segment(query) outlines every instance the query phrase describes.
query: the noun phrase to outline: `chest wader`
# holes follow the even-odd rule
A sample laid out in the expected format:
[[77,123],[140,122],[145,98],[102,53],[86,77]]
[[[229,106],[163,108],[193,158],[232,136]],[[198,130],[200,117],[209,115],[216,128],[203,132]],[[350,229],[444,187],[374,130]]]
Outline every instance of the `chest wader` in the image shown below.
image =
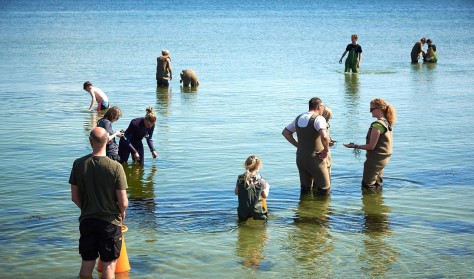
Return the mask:
[[246,188],[245,183],[245,175],[239,175],[237,183],[238,187],[238,207],[237,209],[239,221],[245,221],[251,217],[255,220],[267,220],[267,212],[266,208],[262,204],[262,199],[261,194],[264,186],[259,175],[250,177],[250,183]]
[[371,131],[374,129],[373,124],[378,123],[382,125],[386,128],[385,132],[381,134],[377,143],[374,149],[375,150],[367,151],[366,156],[366,160],[364,163],[364,167],[362,183],[362,187],[367,188],[382,188],[383,184],[383,180],[384,168],[389,162],[392,151],[392,129],[386,120],[378,119],[377,121],[372,123],[367,135],[366,139],[366,143],[369,143]]
[[330,165],[328,162],[328,157],[322,160],[318,158],[318,153],[324,150],[324,149],[319,132],[315,130],[314,125],[315,118],[319,115],[313,114],[307,126],[302,128],[297,125],[299,119],[301,115],[296,118],[296,131],[298,139],[298,145],[296,159],[296,163],[299,171],[301,191],[303,193],[307,193],[311,192],[312,188],[316,186],[318,193],[327,194],[330,192]]
[[355,48],[353,48],[348,52],[348,56],[345,62],[345,72],[349,72],[349,70],[352,70],[353,73],[357,73],[358,69],[357,67],[358,61],[358,53],[357,53]]

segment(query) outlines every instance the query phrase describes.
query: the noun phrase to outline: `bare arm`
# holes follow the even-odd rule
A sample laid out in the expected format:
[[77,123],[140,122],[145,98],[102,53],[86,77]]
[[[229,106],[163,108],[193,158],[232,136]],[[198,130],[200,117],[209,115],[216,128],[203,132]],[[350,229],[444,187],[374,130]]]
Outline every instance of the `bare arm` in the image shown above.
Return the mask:
[[126,192],[126,190],[116,190],[116,193],[118,202],[118,206],[122,216],[122,223],[125,219],[125,212],[128,206],[128,198]]
[[71,184],[71,195],[72,201],[76,204],[78,208],[82,209],[82,205],[81,198],[80,194],[79,187],[76,185]]
[[322,129],[320,130],[319,131],[320,135],[322,144],[324,149],[323,151],[319,152],[319,158],[322,159],[326,158],[329,151],[329,145],[330,139],[328,134],[326,130]]
[[266,181],[265,183],[265,187],[263,191],[262,190],[261,195],[263,198],[267,198],[269,194],[270,186]]
[[96,99],[95,95],[92,91],[92,89],[89,91],[88,91],[91,96],[91,103],[89,109],[88,107],[88,111],[91,111],[93,106],[96,101]]
[[293,137],[293,133],[288,130],[289,129],[284,128],[282,132],[282,134],[285,138],[289,142],[294,146],[297,148],[298,147],[298,143],[296,139]]
[[362,53],[359,53],[359,58],[357,66],[359,69],[360,65],[361,61],[362,61]]
[[172,72],[171,63],[171,59],[169,58],[166,59],[168,60],[167,67],[168,71],[170,75],[170,80],[172,80]]
[[347,51],[348,50],[344,51],[339,61],[340,65],[342,63],[342,59],[343,59],[347,52]]
[[343,145],[349,148],[362,149],[369,151],[373,150],[375,147],[377,143],[381,133],[378,129],[373,128],[371,131],[370,137],[369,139],[369,143],[364,145],[349,144],[345,144]]

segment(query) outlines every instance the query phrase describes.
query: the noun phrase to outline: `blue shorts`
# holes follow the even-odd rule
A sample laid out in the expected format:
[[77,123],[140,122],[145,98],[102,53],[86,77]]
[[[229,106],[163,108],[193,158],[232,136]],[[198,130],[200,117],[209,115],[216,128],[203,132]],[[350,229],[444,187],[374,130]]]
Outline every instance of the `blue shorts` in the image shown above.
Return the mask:
[[103,101],[99,103],[97,107],[98,112],[99,111],[103,109],[108,109],[109,107],[109,103],[104,101]]
[[79,252],[81,255],[83,261],[95,261],[100,254],[101,261],[108,262],[115,260],[119,258],[122,244],[122,230],[121,226],[117,226],[108,222],[99,219],[91,218],[81,220],[79,228],[80,232],[79,248]]

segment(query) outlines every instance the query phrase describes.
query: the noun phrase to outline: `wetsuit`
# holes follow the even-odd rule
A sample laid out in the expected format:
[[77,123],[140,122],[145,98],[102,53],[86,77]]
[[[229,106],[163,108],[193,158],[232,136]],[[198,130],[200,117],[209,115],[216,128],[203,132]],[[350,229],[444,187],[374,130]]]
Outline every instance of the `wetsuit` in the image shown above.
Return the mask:
[[141,117],[132,120],[129,125],[119,143],[119,150],[118,154],[120,158],[120,163],[127,162],[129,157],[131,153],[134,154],[138,152],[140,159],[139,163],[142,164],[144,163],[144,148],[142,143],[142,139],[146,138],[147,143],[150,150],[152,153],[155,149],[153,143],[152,137],[155,125],[147,129],[145,123],[145,118]]

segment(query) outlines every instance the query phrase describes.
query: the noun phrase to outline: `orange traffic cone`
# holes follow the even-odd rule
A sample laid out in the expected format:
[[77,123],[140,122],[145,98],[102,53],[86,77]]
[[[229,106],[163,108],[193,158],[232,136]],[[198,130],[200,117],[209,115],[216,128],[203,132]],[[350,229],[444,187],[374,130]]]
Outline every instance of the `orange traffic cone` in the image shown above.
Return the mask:
[[[116,261],[116,268],[115,273],[120,273],[129,271],[131,268],[130,266],[127,252],[123,234],[128,231],[128,228],[124,225],[122,225],[122,245],[120,255],[118,259]],[[99,257],[99,262],[97,268],[98,272],[102,272],[102,262]]]

